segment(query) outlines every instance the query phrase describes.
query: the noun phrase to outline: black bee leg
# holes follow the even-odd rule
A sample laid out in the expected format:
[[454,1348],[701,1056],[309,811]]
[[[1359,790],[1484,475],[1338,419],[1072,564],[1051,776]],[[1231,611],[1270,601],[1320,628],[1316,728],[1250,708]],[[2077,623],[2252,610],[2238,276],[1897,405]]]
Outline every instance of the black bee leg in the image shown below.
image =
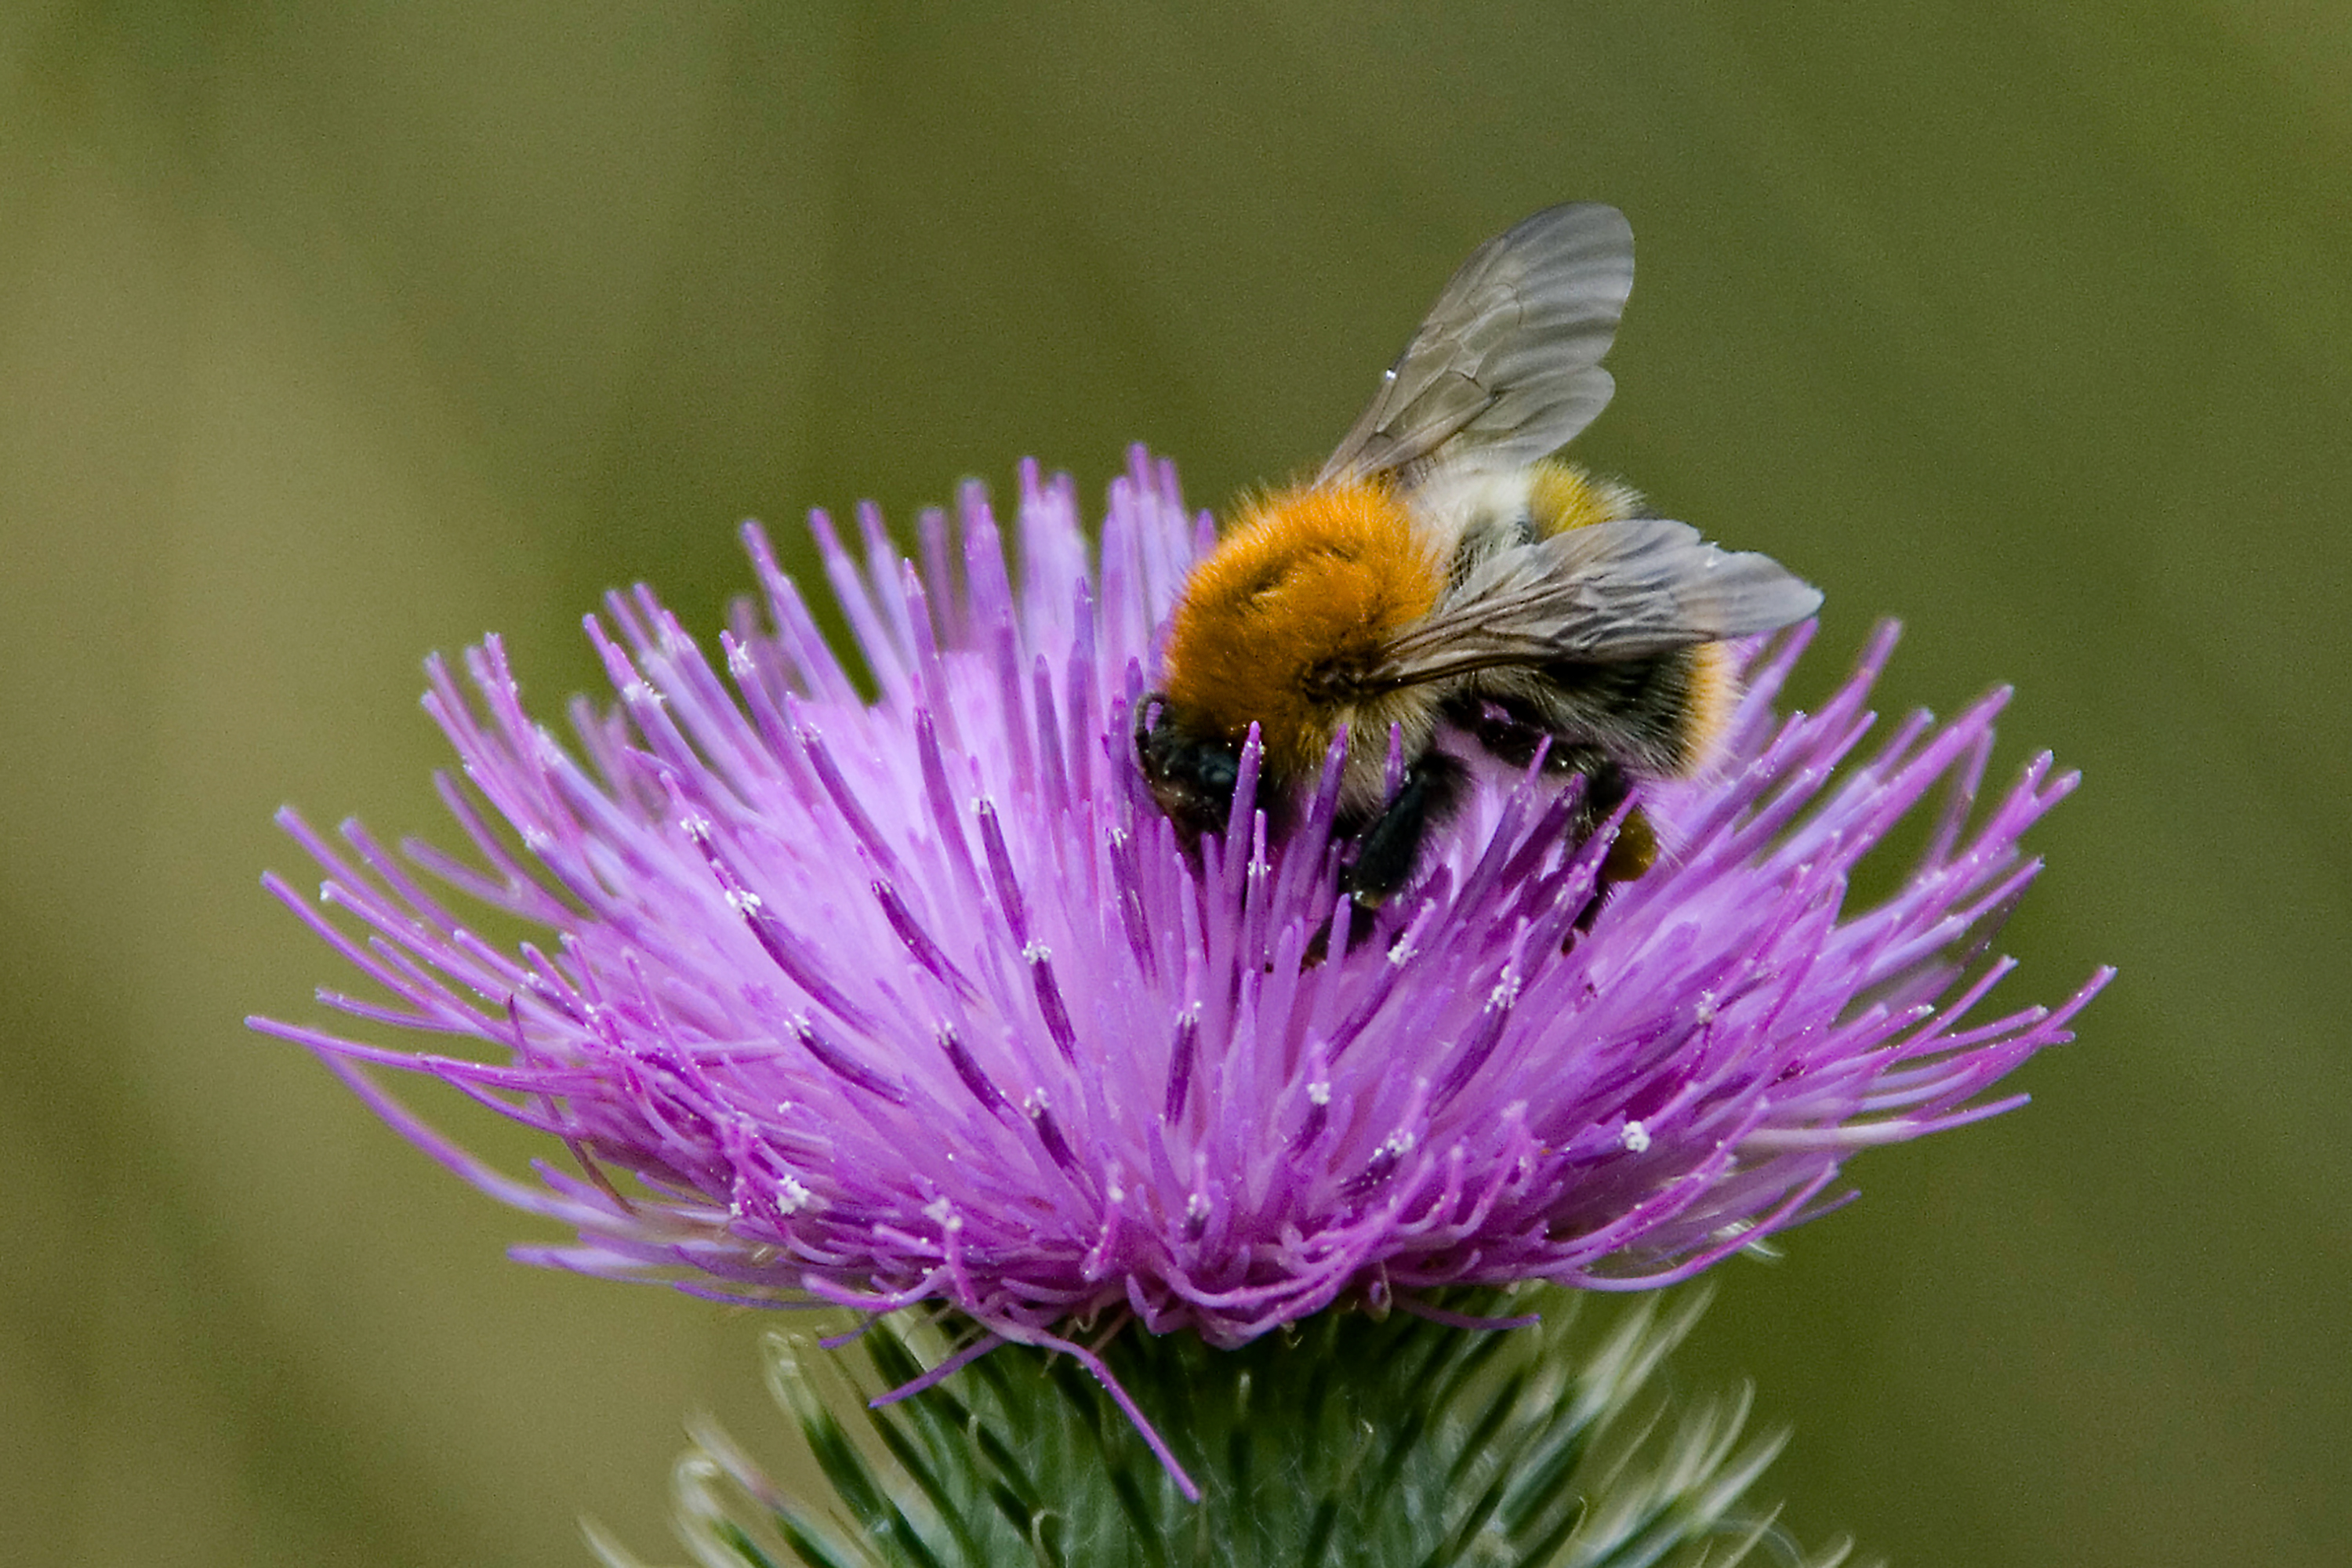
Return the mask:
[[1449,816],[1460,803],[1468,783],[1467,770],[1455,757],[1433,751],[1408,767],[1397,795],[1360,835],[1355,859],[1343,875],[1342,885],[1355,904],[1351,941],[1369,935],[1372,913],[1411,877],[1430,827]]
[[[1635,879],[1646,872],[1656,858],[1657,844],[1654,829],[1638,805],[1626,814],[1596,873],[1594,890],[1574,921],[1570,941],[1591,929],[1612,887]],[[1631,795],[1632,781],[1616,763],[1604,763],[1587,775],[1584,795],[1573,831],[1580,842],[1590,837]]]

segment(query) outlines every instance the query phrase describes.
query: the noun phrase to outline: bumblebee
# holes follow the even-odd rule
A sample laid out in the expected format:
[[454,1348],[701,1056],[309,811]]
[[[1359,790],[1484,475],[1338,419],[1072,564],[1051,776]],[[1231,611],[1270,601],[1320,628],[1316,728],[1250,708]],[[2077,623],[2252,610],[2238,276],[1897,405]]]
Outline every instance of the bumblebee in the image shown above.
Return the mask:
[[[1256,804],[1276,837],[1294,822],[1344,729],[1337,826],[1344,849],[1344,885],[1363,918],[1409,881],[1425,844],[1465,801],[1476,769],[1496,768],[1582,787],[1571,830],[1580,843],[1618,813],[1643,781],[1689,776],[1706,765],[1737,695],[1722,640],[1780,628],[1814,613],[1822,596],[1766,555],[1719,550],[1686,524],[1646,515],[1636,492],[1551,458],[1602,410],[1614,388],[1602,365],[1633,283],[1632,230],[1614,207],[1576,203],[1545,209],[1477,248],[1453,276],[1361,415],[1313,481],[1254,500],[1188,579],[1162,647],[1162,685],[1138,711],[1137,756],[1156,801],[1191,842],[1227,826],[1250,726],[1262,737]],[[1601,871],[1602,886],[1641,875],[1655,856],[1655,838],[1637,805],[1626,811]]]

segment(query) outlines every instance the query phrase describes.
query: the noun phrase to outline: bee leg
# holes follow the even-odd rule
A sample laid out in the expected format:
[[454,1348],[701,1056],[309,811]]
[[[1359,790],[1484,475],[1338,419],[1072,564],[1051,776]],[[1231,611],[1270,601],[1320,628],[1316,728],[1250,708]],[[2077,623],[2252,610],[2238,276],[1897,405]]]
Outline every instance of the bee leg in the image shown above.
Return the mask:
[[[1596,872],[1593,891],[1575,919],[1565,948],[1580,935],[1590,931],[1612,886],[1639,879],[1655,862],[1658,846],[1654,827],[1637,805],[1626,813]],[[1632,781],[1622,769],[1612,763],[1604,763],[1587,774],[1583,799],[1572,831],[1581,844],[1632,795]]]
[[1361,834],[1354,861],[1342,875],[1342,885],[1353,902],[1351,942],[1370,935],[1373,913],[1411,877],[1430,827],[1449,816],[1460,803],[1468,781],[1468,771],[1456,758],[1434,750],[1408,767],[1397,794]]

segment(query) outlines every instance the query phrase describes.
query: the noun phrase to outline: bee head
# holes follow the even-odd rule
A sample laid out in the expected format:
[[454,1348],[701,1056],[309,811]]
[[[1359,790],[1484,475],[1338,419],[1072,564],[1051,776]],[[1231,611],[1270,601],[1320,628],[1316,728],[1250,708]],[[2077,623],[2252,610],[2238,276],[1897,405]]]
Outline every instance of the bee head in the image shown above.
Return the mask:
[[1227,825],[1241,769],[1240,744],[1186,723],[1164,692],[1149,693],[1140,706],[1136,734],[1138,762],[1158,805],[1188,838],[1223,831]]

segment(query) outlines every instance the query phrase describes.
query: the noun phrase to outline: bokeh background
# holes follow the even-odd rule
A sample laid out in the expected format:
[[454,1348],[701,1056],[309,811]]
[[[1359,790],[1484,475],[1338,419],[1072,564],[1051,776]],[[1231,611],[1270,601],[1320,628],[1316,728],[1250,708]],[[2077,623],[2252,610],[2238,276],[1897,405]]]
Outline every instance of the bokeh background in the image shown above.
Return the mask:
[[[2037,836],[2052,867],[2010,931],[2019,995],[2055,999],[2102,960],[2124,972],[2072,1045],[2024,1070],[2033,1106],[1979,1129],[1859,1159],[1860,1205],[1789,1239],[1785,1262],[1734,1265],[1679,1376],[1696,1389],[1756,1377],[1762,1416],[1798,1426],[1772,1483],[1808,1540],[1847,1530],[1903,1564],[2341,1563],[2352,1541],[2352,1142],[2345,604],[2352,544],[2352,10],[2311,0],[1852,4],[948,7],[405,0],[303,5],[11,0],[0,16],[0,1556],[18,1563],[583,1564],[582,1511],[658,1556],[681,1415],[708,1408],[771,1456],[791,1448],[755,1384],[760,1318],[666,1294],[531,1272],[500,1254],[529,1229],[401,1145],[300,1053],[243,1030],[247,1011],[303,1016],[337,966],[257,889],[261,868],[301,868],[268,823],[279,803],[440,836],[418,660],[503,628],[540,702],[597,683],[576,622],[605,586],[649,577],[703,628],[749,584],[732,524],[877,498],[896,518],[1033,453],[1097,496],[1135,438],[1176,456],[1201,504],[1320,458],[1451,268],[1475,242],[1557,198],[1612,200],[1640,236],[1641,278],[1613,363],[1622,391],[1578,450],[1725,539],[1774,552],[1829,590],[1816,691],[1883,612],[1910,625],[1885,696],[1950,710],[1993,681],[2017,681],[2002,766],[2051,746],[2088,782]],[[457,1117],[509,1162],[520,1145]]]

